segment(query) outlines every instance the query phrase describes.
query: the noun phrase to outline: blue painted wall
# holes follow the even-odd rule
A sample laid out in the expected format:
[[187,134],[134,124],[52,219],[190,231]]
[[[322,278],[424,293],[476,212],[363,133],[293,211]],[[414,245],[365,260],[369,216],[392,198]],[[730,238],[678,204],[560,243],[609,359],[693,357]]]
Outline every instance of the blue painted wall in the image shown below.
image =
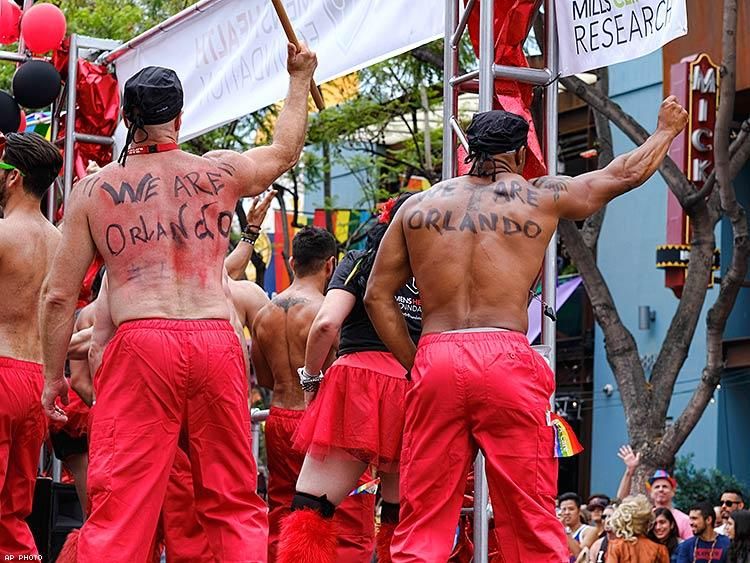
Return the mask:
[[[331,174],[331,188],[334,208],[347,209],[353,209],[362,208],[363,200],[363,191],[362,184],[358,178],[372,178],[375,173],[364,168],[356,170],[356,177],[349,168],[339,163],[334,159]],[[305,182],[305,196],[303,208],[305,213],[313,213],[315,209],[324,208],[323,188],[321,183]],[[358,151],[350,150],[343,152],[343,159],[354,159],[354,163],[366,154]],[[314,151],[318,156],[322,153],[318,147],[310,147],[305,150]],[[369,208],[370,204],[364,206]]]
[[[607,281],[623,321],[635,338],[642,357],[656,356],[678,302],[672,292],[664,287],[664,273],[655,268],[655,247],[665,242],[667,186],[658,174],[642,187],[615,200],[608,207],[598,249],[598,262]],[[615,493],[624,467],[616,456],[619,446],[628,442],[621,399],[606,357],[603,334],[597,325],[595,333],[594,374],[594,404],[591,489]],[[650,131],[654,130],[662,95],[662,54],[658,52],[647,57],[610,67],[611,96]],[[669,415],[676,418],[683,408],[696,384],[705,360],[705,324],[703,318],[699,323],[688,357],[677,383]],[[694,453],[696,466],[713,466],[717,463],[717,438],[718,404],[711,404],[680,453]],[[656,312],[656,320],[648,331],[638,330],[638,305],[647,305]],[[634,149],[633,144],[613,126],[615,155]],[[708,292],[704,313],[715,299],[717,293],[715,289]],[[601,391],[608,382],[616,388],[614,394],[609,398]]]
[[[725,335],[727,339],[742,337],[747,337],[750,333],[750,288],[742,288],[739,293],[736,304],[728,320]],[[734,181],[734,185],[737,196],[738,202],[744,206],[746,210],[750,210],[750,164],[747,164]],[[731,225],[728,221],[723,223],[721,230],[722,249],[721,266],[722,274],[726,271],[731,261],[732,235]]]

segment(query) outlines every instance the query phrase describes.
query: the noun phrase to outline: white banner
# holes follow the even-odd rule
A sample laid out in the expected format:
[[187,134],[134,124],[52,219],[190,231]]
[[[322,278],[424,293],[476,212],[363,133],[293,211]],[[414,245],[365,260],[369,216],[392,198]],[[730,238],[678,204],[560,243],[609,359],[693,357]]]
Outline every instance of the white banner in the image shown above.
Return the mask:
[[[118,79],[121,85],[136,72],[149,65],[168,67],[175,70],[183,83],[186,104],[180,141],[187,140],[284,98],[288,88],[288,74],[286,70],[286,37],[270,0],[224,0],[156,35],[116,61]],[[444,0],[284,0],[285,7],[299,38],[317,53],[319,65],[315,74],[316,80],[322,83],[365,67],[440,37],[444,32]]]
[[640,57],[655,51],[670,41],[688,33],[686,0],[556,0],[559,47],[560,72],[564,77]]

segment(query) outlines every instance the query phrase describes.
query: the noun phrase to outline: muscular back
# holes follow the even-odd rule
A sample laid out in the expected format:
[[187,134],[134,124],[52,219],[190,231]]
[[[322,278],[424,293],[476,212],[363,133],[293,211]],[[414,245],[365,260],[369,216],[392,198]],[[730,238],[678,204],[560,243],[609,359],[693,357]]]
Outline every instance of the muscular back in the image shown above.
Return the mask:
[[40,328],[38,319],[41,288],[49,269],[61,236],[57,229],[40,214],[30,217],[20,217],[13,215],[7,219],[0,220],[0,294],[3,300],[0,309],[0,355],[28,361],[41,362]]
[[305,288],[298,289],[291,287],[278,295],[258,313],[253,324],[252,358],[257,371],[260,385],[272,387],[274,393],[272,404],[277,407],[300,410],[305,407],[304,396],[295,370],[304,365],[306,344],[309,332],[316,315],[323,301],[323,296],[320,292]]
[[105,261],[109,275],[109,290],[112,318],[116,325],[126,320],[142,318],[229,318],[228,304],[222,289],[222,266],[236,202],[240,194],[243,159],[238,155],[220,158],[203,158],[177,150],[162,153],[130,156],[125,168],[113,163],[78,184],[76,198],[84,208],[93,242]]
[[474,327],[497,327],[524,332],[527,328],[527,309],[530,289],[541,267],[545,250],[557,226],[558,214],[553,205],[559,196],[554,187],[536,188],[518,174],[499,174],[496,181],[466,176],[442,182],[419,196],[410,198],[404,206],[401,224],[407,245],[411,268],[419,286],[423,310],[423,333]]

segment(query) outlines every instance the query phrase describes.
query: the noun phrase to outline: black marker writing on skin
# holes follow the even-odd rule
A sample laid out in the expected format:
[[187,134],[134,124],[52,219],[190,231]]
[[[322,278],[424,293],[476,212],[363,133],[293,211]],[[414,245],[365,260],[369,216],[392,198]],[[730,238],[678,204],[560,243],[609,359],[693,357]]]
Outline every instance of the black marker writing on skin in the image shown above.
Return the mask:
[[497,232],[500,219],[502,219],[502,233],[507,236],[520,234],[530,239],[534,239],[541,235],[542,229],[540,225],[532,220],[516,220],[506,216],[495,213],[486,213],[480,212],[475,214],[467,212],[462,215],[460,221],[454,221],[453,213],[449,210],[444,212],[436,208],[430,208],[425,212],[421,210],[415,210],[407,216],[407,227],[413,230],[424,229],[428,230],[433,229],[440,234],[451,231],[468,232],[475,234],[482,232]]
[[151,173],[147,173],[138,183],[135,191],[128,182],[122,181],[119,190],[115,189],[112,185],[106,182],[102,182],[100,188],[109,194],[116,206],[125,203],[127,195],[131,203],[137,203],[143,201],[147,201],[158,194],[157,189],[160,178],[153,177]]
[[117,256],[123,252],[128,245],[133,246],[158,242],[164,240],[169,240],[178,245],[182,245],[193,236],[197,240],[212,240],[216,238],[216,234],[223,238],[228,238],[230,232],[234,212],[229,210],[220,211],[215,219],[210,216],[208,211],[213,206],[218,205],[216,201],[200,206],[197,219],[189,220],[185,216],[189,209],[189,204],[185,203],[181,205],[175,218],[168,222],[152,221],[139,214],[133,225],[124,225],[119,223],[110,224],[105,230],[105,242],[111,255]]

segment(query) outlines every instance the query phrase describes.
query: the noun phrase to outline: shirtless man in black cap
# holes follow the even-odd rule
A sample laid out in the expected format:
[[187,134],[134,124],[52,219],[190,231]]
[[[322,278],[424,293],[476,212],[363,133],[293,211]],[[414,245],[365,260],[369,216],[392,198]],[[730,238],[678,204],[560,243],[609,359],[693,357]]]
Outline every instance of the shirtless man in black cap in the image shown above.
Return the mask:
[[[528,124],[519,117],[499,110],[475,115],[468,132],[472,168],[470,175],[445,181],[406,202],[393,221],[380,248],[368,286],[365,304],[379,335],[411,375],[414,385],[407,394],[401,480],[401,511],[391,550],[394,563],[445,561],[449,555],[460,510],[466,474],[478,448],[483,450],[502,561],[557,563],[569,560],[564,531],[555,514],[557,467],[549,401],[554,389],[554,376],[543,358],[531,349],[526,338],[529,291],[538,274],[546,248],[560,218],[582,220],[615,197],[641,185],[656,171],[677,134],[684,128],[688,115],[672,96],[661,105],[656,132],[637,149],[614,160],[607,168],[575,177],[543,177],[528,183],[520,174],[524,167]],[[423,335],[416,350],[393,294],[414,274],[423,306]],[[513,516],[520,506],[524,512],[523,526]]]
[[97,381],[97,400],[90,438],[89,493],[92,511],[79,536],[78,561],[146,562],[178,444],[188,452],[194,481],[196,509],[216,561],[264,562],[266,558],[267,524],[266,506],[256,493],[256,470],[251,447],[248,391],[241,344],[230,322],[230,308],[223,286],[223,262],[237,199],[260,193],[297,162],[305,139],[309,85],[317,62],[313,52],[288,45],[289,93],[276,125],[273,144],[241,153],[219,150],[200,157],[180,151],[177,144],[183,103],[182,88],[174,71],[148,66],[125,82],[123,108],[129,139],[120,159],[81,181],[73,190],[67,207],[63,238],[45,287],[42,315],[45,387],[41,402],[50,418],[64,420],[64,412],[54,404],[58,396],[66,405],[68,389],[62,368],[73,326],[76,291],[96,250],[103,256],[107,270],[110,312],[118,331],[107,347]]

